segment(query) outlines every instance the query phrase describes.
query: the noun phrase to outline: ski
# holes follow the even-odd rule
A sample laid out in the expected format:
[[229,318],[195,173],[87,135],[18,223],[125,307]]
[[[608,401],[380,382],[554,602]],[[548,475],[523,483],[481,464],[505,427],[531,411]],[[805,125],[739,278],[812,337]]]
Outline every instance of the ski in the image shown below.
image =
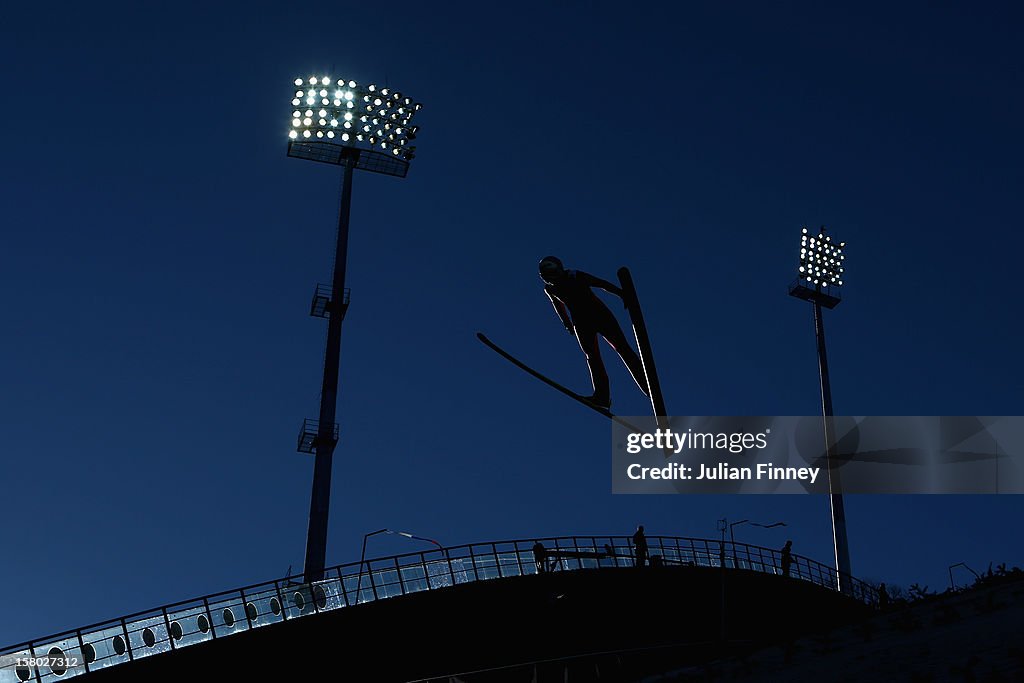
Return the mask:
[[612,413],[608,409],[590,402],[587,398],[576,393],[549,378],[525,364],[493,342],[482,333],[478,332],[477,337],[480,341],[510,362],[541,381],[598,413],[624,426],[634,432],[640,432],[645,431]]
[[640,358],[642,362],[648,386],[652,407],[657,424],[660,429],[668,429],[669,425],[666,407],[654,363],[653,352],[634,284],[628,268],[622,267],[617,272],[622,291],[622,298],[631,320]]

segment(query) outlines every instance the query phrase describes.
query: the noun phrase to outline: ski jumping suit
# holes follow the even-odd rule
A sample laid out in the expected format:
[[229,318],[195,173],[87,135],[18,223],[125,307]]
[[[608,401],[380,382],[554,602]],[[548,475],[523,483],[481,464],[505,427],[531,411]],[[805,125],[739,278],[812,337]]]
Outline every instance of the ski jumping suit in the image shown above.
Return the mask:
[[591,287],[597,287],[621,297],[621,290],[613,284],[582,271],[567,269],[557,282],[545,282],[544,290],[567,330],[574,331],[579,344],[586,357],[594,390],[593,401],[608,406],[610,399],[609,378],[602,359],[598,342],[598,335],[602,336],[619,355],[643,393],[648,394],[646,379],[641,360],[629,344],[612,312],[592,291]]

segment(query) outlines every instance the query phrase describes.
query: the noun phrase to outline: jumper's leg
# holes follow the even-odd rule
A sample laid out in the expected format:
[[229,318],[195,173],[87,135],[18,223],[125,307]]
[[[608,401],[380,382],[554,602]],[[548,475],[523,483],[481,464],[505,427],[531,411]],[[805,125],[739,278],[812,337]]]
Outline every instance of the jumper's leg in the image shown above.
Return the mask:
[[626,366],[637,385],[644,394],[649,397],[649,392],[642,362],[627,340],[621,329],[616,322],[613,328],[602,333],[606,341],[619,356]]
[[577,325],[576,330],[577,339],[581,348],[585,354],[592,382],[593,390],[592,401],[606,407],[610,405],[610,393],[609,378],[601,356],[597,332],[589,328],[582,328]]

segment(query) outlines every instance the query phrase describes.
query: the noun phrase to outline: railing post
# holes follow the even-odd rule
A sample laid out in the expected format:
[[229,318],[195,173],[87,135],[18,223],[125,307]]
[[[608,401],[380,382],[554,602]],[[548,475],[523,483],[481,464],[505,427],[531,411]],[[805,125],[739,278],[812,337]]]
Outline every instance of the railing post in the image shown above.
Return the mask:
[[[169,617],[167,613],[166,607],[162,607],[161,611],[164,618],[165,632],[167,635],[168,641],[172,650],[177,649],[174,643],[174,639],[171,633]],[[79,634],[79,640],[81,643],[81,637]],[[83,662],[84,660],[84,654],[83,656]]]
[[351,606],[349,602],[347,594],[347,590],[345,586],[344,578],[341,571],[341,567],[336,567],[335,571],[337,575],[339,584],[341,590],[344,606],[347,607]]
[[[82,662],[85,669],[86,673],[90,673],[89,664],[86,660],[85,653],[85,645],[81,630],[77,630],[76,633],[79,644],[80,651],[82,655]],[[92,648],[95,654],[95,647]]]
[[491,546],[495,564],[499,578],[503,578],[503,573],[502,571],[500,557],[496,547],[496,544],[492,543]]
[[249,616],[249,611],[247,607],[247,602],[243,588],[238,590],[241,598],[241,606],[246,620],[247,626],[247,630],[252,630],[252,621]]
[[473,568],[474,576],[474,581],[480,581],[479,574],[477,569],[476,558],[474,550],[474,545],[470,543],[469,547],[471,563]]
[[400,587],[401,595],[406,595],[405,587],[403,577],[402,579],[401,567],[399,564],[397,556],[396,558],[395,556],[394,561]]
[[[37,683],[41,683],[41,676],[38,664],[35,665],[30,668],[35,671],[35,676]],[[30,643],[29,647],[30,659],[35,660],[37,659],[35,653],[34,644]]]
[[279,580],[275,580],[274,583],[275,590],[281,610],[281,616],[283,621],[288,619],[287,614],[287,604],[281,593],[280,584]]
[[519,546],[519,541],[513,541],[514,551],[517,563],[519,570],[519,575],[521,576],[525,575],[525,573],[521,558]]
[[377,601],[379,598],[376,588],[374,579],[373,577],[372,560],[367,562],[367,569],[371,586],[371,589],[374,597],[374,601]]
[[[203,597],[203,602],[208,620],[212,639],[216,639],[217,636],[215,626],[210,607],[207,597]],[[283,603],[282,610],[286,609],[286,607]]]
[[452,564],[448,549],[444,547],[444,552],[445,560],[447,564],[451,580],[451,584],[453,587],[456,585],[456,581]]
[[425,552],[420,552],[420,561],[421,565],[424,575],[426,583],[426,590],[432,590],[432,583],[428,565]]
[[[303,584],[308,587],[309,593],[309,600],[313,609],[314,614],[317,614],[319,612],[316,599],[315,592],[314,590],[315,586],[313,582],[310,582]],[[303,576],[303,580],[305,580],[305,576]]]
[[[126,620],[123,617],[120,621],[125,639],[126,651],[129,656],[129,661],[134,661],[133,649],[130,641],[130,637],[128,632]],[[211,628],[212,630],[212,623]]]

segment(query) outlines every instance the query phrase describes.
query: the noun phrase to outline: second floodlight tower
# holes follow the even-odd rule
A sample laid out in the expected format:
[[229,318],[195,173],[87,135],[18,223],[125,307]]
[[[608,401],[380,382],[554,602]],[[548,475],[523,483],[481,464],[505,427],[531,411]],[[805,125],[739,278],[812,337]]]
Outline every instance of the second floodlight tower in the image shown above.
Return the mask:
[[790,295],[812,303],[813,307],[822,403],[825,447],[837,573],[837,586],[840,591],[848,590],[851,566],[840,471],[834,451],[834,439],[833,410],[822,312],[822,308],[834,309],[840,302],[845,270],[845,242],[835,242],[822,225],[816,237],[806,228],[802,228],[798,277],[789,288]]
[[341,167],[342,177],[333,278],[330,285],[316,285],[309,314],[328,319],[328,326],[319,416],[317,420],[304,420],[298,439],[298,451],[315,455],[315,459],[304,564],[305,582],[322,580],[325,565],[333,454],[339,437],[336,415],[342,322],[349,303],[349,295],[345,285],[353,171],[361,170],[404,178],[415,155],[414,141],[419,128],[411,121],[422,105],[399,92],[372,84],[362,85],[353,80],[314,75],[295,79],[287,156]]

